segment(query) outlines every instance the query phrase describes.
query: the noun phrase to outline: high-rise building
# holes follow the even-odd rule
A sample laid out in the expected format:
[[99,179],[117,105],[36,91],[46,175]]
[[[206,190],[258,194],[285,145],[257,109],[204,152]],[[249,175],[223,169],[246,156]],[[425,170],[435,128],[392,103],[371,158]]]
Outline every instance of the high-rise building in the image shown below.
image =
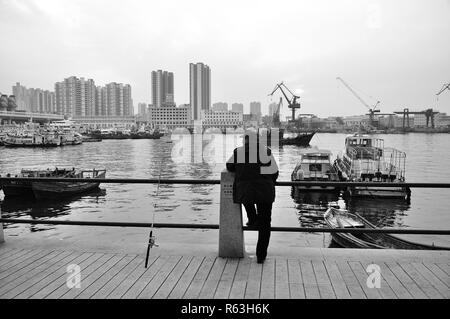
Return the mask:
[[158,70],[156,71],[152,71],[151,78],[152,103],[152,105],[156,107],[167,106],[175,106],[174,95],[174,74],[171,72]]
[[131,85],[113,82],[108,84],[104,87],[96,86],[94,80],[90,79],[78,78],[73,76],[55,84],[56,102],[56,113],[73,117],[94,116],[130,116],[134,113],[131,95]]
[[228,111],[228,103],[224,102],[217,102],[212,105],[212,111],[218,112],[221,111]]
[[271,103],[269,106],[269,114],[267,115],[272,116],[273,116],[273,114],[277,111],[278,107],[278,104],[276,103]]
[[190,63],[190,103],[192,115],[192,120],[201,120],[201,110],[209,110],[211,105],[211,81],[210,70],[209,66],[203,63]]
[[254,119],[258,121],[261,119],[261,103],[259,102],[251,102],[250,105],[250,113],[253,118]]
[[138,114],[141,115],[145,115],[147,113],[148,107],[146,103],[138,103]]
[[244,113],[244,105],[241,103],[233,103],[232,106],[232,110],[233,112],[237,112]]
[[13,94],[16,97],[17,109],[30,112],[41,113],[55,113],[55,93],[50,91],[37,88],[29,88],[29,89],[17,82],[15,86],[12,87]]

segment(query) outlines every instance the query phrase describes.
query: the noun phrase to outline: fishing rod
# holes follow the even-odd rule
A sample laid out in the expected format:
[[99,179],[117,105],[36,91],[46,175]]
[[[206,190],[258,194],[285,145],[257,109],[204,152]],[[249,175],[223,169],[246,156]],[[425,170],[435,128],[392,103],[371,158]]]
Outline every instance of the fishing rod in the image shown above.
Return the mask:
[[157,205],[157,198],[159,195],[159,190],[161,178],[163,160],[162,158],[160,162],[159,173],[158,182],[155,194],[155,201],[153,205],[154,208],[153,213],[152,221],[150,229],[149,237],[147,247],[145,262],[145,268],[149,267],[148,266],[148,261],[150,253],[151,248],[155,246],[155,247],[159,247],[156,243],[156,238],[153,234],[153,230],[154,226],[156,209]]

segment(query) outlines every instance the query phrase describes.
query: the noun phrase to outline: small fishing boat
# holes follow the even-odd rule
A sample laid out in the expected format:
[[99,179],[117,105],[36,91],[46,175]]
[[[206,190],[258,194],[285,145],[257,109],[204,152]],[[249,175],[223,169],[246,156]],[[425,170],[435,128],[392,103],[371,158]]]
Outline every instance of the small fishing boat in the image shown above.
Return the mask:
[[[372,248],[379,249],[400,249],[423,250],[450,250],[450,247],[442,247],[411,242],[404,240],[392,235],[384,233],[362,233],[358,234],[342,233],[332,233],[332,237],[335,242],[341,246],[347,248],[364,248],[368,249]],[[324,218],[327,225],[331,228],[359,228],[376,229],[377,227],[362,217],[361,216],[349,213],[345,210],[338,209],[331,207],[325,213]]]
[[[300,161],[294,169],[291,175],[291,181],[320,182],[339,182],[339,177],[335,168],[332,163],[331,158],[332,153],[327,150],[320,150],[316,148],[314,149],[304,151],[301,155]],[[338,188],[329,186],[295,186],[302,190],[309,191],[338,191]]]
[[[74,170],[67,172],[61,177],[62,181],[52,182],[32,182],[31,185],[34,196],[38,199],[61,197],[74,195],[84,193],[98,188],[100,184],[100,180],[105,178],[106,170],[84,170],[78,171]],[[85,179],[87,182],[81,182],[63,181],[67,178],[74,178]]]
[[[30,181],[5,181],[1,183],[5,197],[19,197],[17,196],[26,197],[33,197],[32,184]],[[50,177],[60,177],[65,175],[69,170],[56,168],[54,171],[49,169],[45,170],[28,170],[22,169],[18,175],[12,176],[8,173],[5,177],[27,178]]]

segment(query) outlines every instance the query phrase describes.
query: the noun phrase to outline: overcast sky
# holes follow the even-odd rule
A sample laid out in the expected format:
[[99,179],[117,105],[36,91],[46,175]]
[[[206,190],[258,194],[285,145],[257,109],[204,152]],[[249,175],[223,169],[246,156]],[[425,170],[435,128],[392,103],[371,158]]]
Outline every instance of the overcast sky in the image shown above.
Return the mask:
[[[278,101],[279,94],[271,99],[267,96],[278,81],[283,81],[300,95],[303,113],[315,113],[319,116],[361,114],[365,113],[365,108],[335,77],[340,76],[352,86],[370,105],[380,100],[383,113],[407,107],[419,110],[431,107],[450,113],[450,90],[442,94],[438,101],[435,95],[444,83],[450,82],[450,0],[404,0],[292,1],[276,0],[266,1],[234,0],[220,1],[204,0],[175,1],[53,0],[0,0],[0,92],[10,94],[12,85],[17,81],[26,86],[53,90],[55,82],[72,75],[94,79],[98,86],[111,82],[131,83],[135,108],[138,102],[150,102],[150,72],[161,68],[175,73],[175,100],[177,104],[189,103],[189,62],[204,62],[210,66],[212,82],[212,102],[242,102],[248,112],[250,101],[261,101],[264,114],[269,103]],[[288,114],[285,102],[283,116]]]

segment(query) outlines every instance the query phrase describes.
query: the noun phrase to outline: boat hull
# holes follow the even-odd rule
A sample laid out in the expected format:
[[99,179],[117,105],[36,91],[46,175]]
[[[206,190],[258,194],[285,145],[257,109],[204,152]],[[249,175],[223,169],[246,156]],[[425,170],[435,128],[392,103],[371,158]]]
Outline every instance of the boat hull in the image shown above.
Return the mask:
[[356,197],[370,197],[391,198],[407,198],[410,196],[410,192],[409,188],[405,187],[350,187],[349,190],[351,196]]
[[32,184],[32,191],[36,199],[49,199],[57,197],[62,197],[75,195],[84,193],[99,188],[100,182],[79,183],[67,182],[51,182],[53,183],[45,182],[37,182]]
[[2,189],[4,193],[5,197],[33,197],[33,193],[31,183],[29,182],[4,182],[1,186]]

